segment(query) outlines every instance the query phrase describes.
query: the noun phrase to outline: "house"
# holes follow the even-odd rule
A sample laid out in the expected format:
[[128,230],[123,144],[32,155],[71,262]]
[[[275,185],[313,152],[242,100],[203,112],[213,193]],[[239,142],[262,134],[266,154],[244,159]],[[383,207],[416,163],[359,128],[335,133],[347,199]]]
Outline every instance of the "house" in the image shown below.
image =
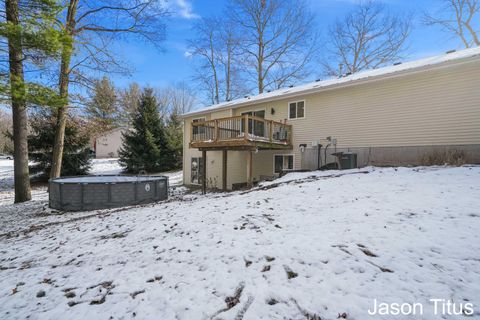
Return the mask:
[[118,153],[122,145],[122,135],[127,129],[123,127],[119,127],[104,133],[95,138],[94,151],[95,149],[96,158],[118,158]]
[[289,170],[314,169],[336,160],[330,153],[339,152],[357,153],[357,166],[376,165],[419,165],[427,155],[437,152],[457,151],[465,154],[469,163],[480,163],[480,47],[458,51],[451,51],[442,55],[331,79],[277,90],[222,103],[184,114],[184,183],[188,185],[205,183],[206,188],[232,189],[243,184],[251,185],[255,182]]

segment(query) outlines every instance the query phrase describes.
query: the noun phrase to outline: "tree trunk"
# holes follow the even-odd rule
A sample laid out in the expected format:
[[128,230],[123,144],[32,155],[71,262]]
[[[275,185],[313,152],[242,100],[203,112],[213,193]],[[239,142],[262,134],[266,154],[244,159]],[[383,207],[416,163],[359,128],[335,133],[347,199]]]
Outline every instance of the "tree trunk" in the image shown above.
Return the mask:
[[259,39],[258,46],[257,70],[258,94],[262,94],[264,90],[264,72],[263,68],[264,56],[264,48],[263,35],[263,31],[259,29],[258,32]]
[[227,45],[227,56],[226,75],[226,88],[225,101],[230,101],[231,99],[231,54],[231,49],[230,45]]
[[[9,60],[10,82],[12,107],[13,127],[14,153],[14,177],[15,203],[23,202],[31,200],[31,195],[28,162],[28,145],[27,134],[28,118],[26,109],[24,76],[23,65],[23,56],[22,43],[20,34],[15,34],[8,37]],[[6,20],[15,26],[20,26],[18,7],[18,0],[5,0]]]
[[[73,47],[73,43],[68,43],[63,45],[59,79],[59,94],[65,104],[58,108],[56,116],[57,116],[57,120],[52,159],[52,167],[50,175],[51,179],[61,176],[61,172],[64,144],[65,129],[68,110],[68,92],[69,82],[70,64]],[[73,35],[76,21],[75,20],[78,0],[70,0],[67,15],[65,27],[68,35],[72,37],[72,42],[73,42]]]
[[470,33],[472,37],[474,43],[478,46],[480,46],[480,40],[473,28],[471,26],[469,22],[468,21],[465,25],[467,29]]
[[215,60],[214,46],[213,42],[212,35],[210,35],[210,61],[214,77],[214,87],[215,85],[214,92],[214,98],[215,104],[219,104],[219,82],[216,69]]

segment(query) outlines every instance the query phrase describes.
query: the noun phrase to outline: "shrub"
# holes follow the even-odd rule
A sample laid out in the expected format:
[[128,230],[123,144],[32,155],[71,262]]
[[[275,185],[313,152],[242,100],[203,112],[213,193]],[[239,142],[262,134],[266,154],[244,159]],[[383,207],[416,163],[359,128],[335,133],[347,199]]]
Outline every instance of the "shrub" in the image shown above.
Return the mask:
[[[30,168],[32,173],[41,173],[38,177],[43,180],[48,180],[52,164],[53,143],[54,139],[56,123],[56,117],[52,115],[50,111],[40,111],[33,115],[30,119],[31,132],[28,138],[29,148],[29,157],[34,163]],[[64,149],[61,173],[62,176],[77,175],[83,175],[87,174],[90,168],[89,136],[85,129],[85,123],[81,119],[69,116],[66,123]]]
[[437,165],[445,165],[460,166],[466,164],[466,154],[464,150],[459,150],[453,149],[455,150],[445,150],[441,151],[435,150],[424,155],[421,160],[421,164],[426,166]]

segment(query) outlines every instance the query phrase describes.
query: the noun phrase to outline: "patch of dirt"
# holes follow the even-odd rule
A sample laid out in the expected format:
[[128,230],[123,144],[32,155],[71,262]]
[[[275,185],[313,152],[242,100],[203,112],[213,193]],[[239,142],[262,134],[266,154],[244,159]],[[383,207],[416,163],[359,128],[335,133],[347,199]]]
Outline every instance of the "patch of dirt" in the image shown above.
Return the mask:
[[270,265],[265,265],[261,271],[261,272],[265,272],[270,271],[271,267]]
[[135,299],[135,298],[137,295],[145,293],[145,292],[144,288],[143,290],[139,290],[132,293],[129,295],[133,298],[131,299]]
[[357,244],[357,245],[362,252],[366,255],[370,257],[378,257],[378,255],[376,255],[376,254],[372,252],[367,248],[363,245],[361,244]]
[[295,272],[287,266],[284,266],[285,272],[286,270],[287,277],[288,279],[292,279],[297,277],[298,275],[299,274]]

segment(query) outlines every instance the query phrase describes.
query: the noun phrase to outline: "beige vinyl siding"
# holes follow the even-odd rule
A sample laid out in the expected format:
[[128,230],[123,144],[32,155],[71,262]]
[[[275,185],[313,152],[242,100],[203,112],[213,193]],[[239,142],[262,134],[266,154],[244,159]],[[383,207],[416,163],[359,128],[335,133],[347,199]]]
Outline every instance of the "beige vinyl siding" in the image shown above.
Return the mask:
[[[301,168],[301,156],[298,144],[305,143],[309,146],[314,139],[325,145],[327,135],[337,138],[337,148],[360,147],[447,145],[480,144],[480,61],[465,64],[377,81],[355,86],[321,92],[304,96],[305,104],[305,118],[287,120],[293,127],[293,144],[295,155],[295,168]],[[236,115],[251,109],[267,109],[266,118],[281,121],[288,118],[288,102],[302,100],[297,97],[235,109]],[[272,116],[270,110],[273,106],[276,113]]]
[[[271,175],[273,170],[273,153],[285,154],[294,153],[295,170],[301,168],[301,156],[299,145],[304,143],[310,146],[312,141],[317,140],[324,145],[328,144],[325,137],[330,136],[337,139],[337,148],[457,145],[469,145],[480,144],[480,60],[476,59],[463,63],[459,63],[423,71],[386,78],[346,87],[233,109],[232,115],[239,115],[245,111],[266,110],[265,118],[280,121],[285,121],[293,126],[293,150],[275,152],[271,151],[262,151],[254,155],[254,174],[257,179],[259,175]],[[305,118],[288,120],[288,103],[305,99]],[[239,165],[229,165],[228,177],[238,177],[242,182],[246,180],[246,161],[239,161]],[[271,108],[275,108],[275,115],[271,114]],[[186,133],[190,134],[189,128],[186,124]],[[196,151],[186,150],[188,154]],[[241,154],[246,156],[246,152],[237,152]]]
[[[232,188],[232,184],[237,183],[243,183],[247,181],[247,152],[243,151],[228,151],[227,172],[227,188],[230,189]],[[255,169],[255,163],[254,166]]]
[[[184,184],[191,185],[191,157],[202,157],[202,152],[197,149],[193,149],[189,148],[191,129],[191,120],[205,117],[206,120],[228,117],[232,115],[232,110],[221,110],[221,111],[209,114],[193,116],[184,119],[183,156],[183,160],[184,166],[183,170],[184,174],[183,179]],[[212,187],[221,188],[222,184],[222,152],[218,151],[209,151],[207,154],[207,186]],[[228,173],[232,172],[232,176],[227,176],[227,185],[230,190],[232,183],[237,183],[239,179],[240,181],[246,180],[246,168],[242,171],[237,169],[237,167],[245,167],[245,153],[237,152],[228,152]],[[243,156],[243,161],[240,157]]]
[[114,158],[118,157],[118,153],[122,146],[122,134],[127,129],[119,128],[105,133],[100,136],[96,138],[96,147],[95,154],[96,158]]

